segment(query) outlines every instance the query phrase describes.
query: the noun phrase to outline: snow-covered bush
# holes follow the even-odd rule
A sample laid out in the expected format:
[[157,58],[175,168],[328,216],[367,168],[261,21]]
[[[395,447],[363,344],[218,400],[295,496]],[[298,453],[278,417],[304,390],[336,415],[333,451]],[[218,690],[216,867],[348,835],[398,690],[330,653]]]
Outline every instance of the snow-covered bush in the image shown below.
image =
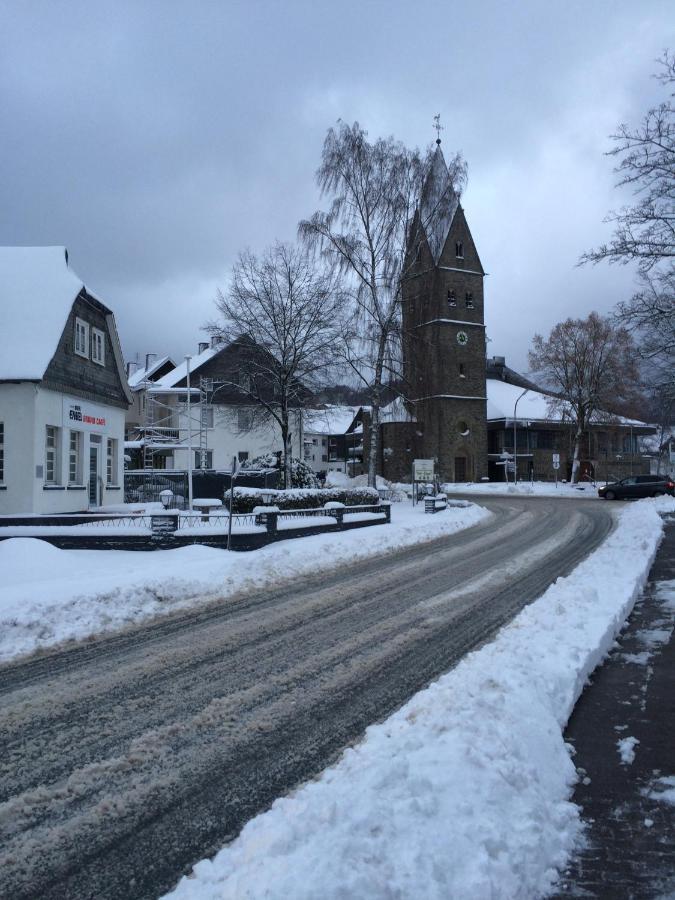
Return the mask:
[[[291,488],[319,488],[318,478],[310,467],[302,460],[295,458],[291,458]],[[283,468],[284,462],[283,455],[279,460],[276,454],[268,453],[242,463],[242,469],[248,471],[260,471]]]
[[[376,490],[369,488],[296,489],[272,491],[265,491],[259,488],[237,487],[235,482],[234,513],[250,513],[255,507],[264,505],[263,492],[268,499],[266,505],[273,505],[282,510],[319,508],[330,502],[337,502],[346,506],[374,505],[379,503],[379,496]],[[225,506],[230,507],[230,490],[224,493]]]

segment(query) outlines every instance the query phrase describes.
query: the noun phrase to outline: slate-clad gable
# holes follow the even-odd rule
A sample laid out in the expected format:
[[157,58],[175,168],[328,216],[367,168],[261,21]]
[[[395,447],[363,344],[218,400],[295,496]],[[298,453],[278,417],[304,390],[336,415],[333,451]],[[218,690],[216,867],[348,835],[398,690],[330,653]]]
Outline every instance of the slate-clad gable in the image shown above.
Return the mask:
[[[106,307],[82,289],[75,300],[57,345],[56,350],[45,372],[42,383],[46,388],[85,399],[126,409],[129,404],[127,393],[123,384],[114,345],[118,338],[110,329],[111,314]],[[103,366],[91,360],[91,346],[88,359],[75,353],[75,318],[81,319],[89,325],[91,342],[91,329],[96,328],[104,334],[105,342]]]

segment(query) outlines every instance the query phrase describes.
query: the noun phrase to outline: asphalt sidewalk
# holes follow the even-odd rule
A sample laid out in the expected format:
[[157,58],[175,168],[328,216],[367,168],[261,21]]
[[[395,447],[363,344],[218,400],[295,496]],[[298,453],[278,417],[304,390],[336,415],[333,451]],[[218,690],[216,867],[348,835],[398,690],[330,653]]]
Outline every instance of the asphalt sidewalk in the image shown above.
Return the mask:
[[606,898],[611,900],[639,900],[675,898],[675,642],[672,635],[675,622],[675,515],[666,520],[665,534],[644,593],[605,664],[593,675],[592,682],[580,699],[569,722],[565,738],[577,750],[574,759],[580,778],[572,800],[582,808],[582,817],[587,828],[585,845],[568,867],[558,887],[556,897]]

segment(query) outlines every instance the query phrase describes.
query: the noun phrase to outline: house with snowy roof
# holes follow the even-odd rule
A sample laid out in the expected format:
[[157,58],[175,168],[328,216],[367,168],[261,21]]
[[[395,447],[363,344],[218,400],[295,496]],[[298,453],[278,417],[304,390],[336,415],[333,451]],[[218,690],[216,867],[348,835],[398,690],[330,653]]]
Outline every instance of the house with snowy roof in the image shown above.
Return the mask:
[[[274,364],[270,354],[245,335],[224,343],[215,338],[208,342],[199,342],[197,353],[172,368],[161,377],[138,382],[143,395],[139,403],[143,408],[137,425],[128,427],[125,447],[134,467],[148,469],[202,469],[230,471],[233,458],[241,462],[266,454],[282,452],[282,440],[279,426],[267,409],[279,404],[273,381],[269,376]],[[298,385],[296,407],[291,410],[290,433],[292,456],[299,456],[302,448],[302,413],[306,392]]]
[[360,418],[361,407],[343,406],[327,404],[320,408],[307,409],[304,415],[303,426],[303,460],[316,472],[342,471],[352,476],[362,473],[363,440],[363,431]]
[[[155,353],[147,353],[145,357],[144,366],[135,361],[127,361],[126,366],[127,383],[132,397],[132,403],[126,414],[125,421],[125,451],[127,464],[132,463],[132,457],[128,455],[135,451],[136,463],[140,458],[141,445],[134,441],[134,437],[142,426],[146,417],[147,389],[175,368],[176,364],[168,355],[160,357]],[[137,464],[135,468],[141,467]]]
[[125,414],[131,401],[113,311],[96,296],[69,267],[67,251],[62,247],[1,247],[0,252],[0,293],[4,315],[0,338],[0,514],[42,514],[80,511],[123,500],[123,447]]
[[[505,479],[504,462],[516,455],[518,479],[553,480],[557,471],[560,478],[570,478],[573,458],[575,430],[570,412],[549,393],[536,386],[533,382],[506,366],[504,357],[493,357],[487,360],[487,400],[488,474],[492,480]],[[641,448],[641,440],[655,431],[653,425],[608,412],[598,412],[588,427],[581,440],[580,459],[580,477],[609,480],[640,474],[650,474],[650,460]],[[553,468],[553,454],[559,458],[559,470]]]

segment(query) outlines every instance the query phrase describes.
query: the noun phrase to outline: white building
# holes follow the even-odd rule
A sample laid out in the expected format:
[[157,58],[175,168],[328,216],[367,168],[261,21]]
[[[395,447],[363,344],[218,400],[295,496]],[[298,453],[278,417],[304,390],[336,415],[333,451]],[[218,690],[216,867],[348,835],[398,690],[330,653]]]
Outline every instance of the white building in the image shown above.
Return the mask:
[[362,426],[356,419],[362,407],[327,405],[323,408],[307,409],[304,418],[303,459],[315,472],[342,471],[350,475],[360,474],[363,450]]
[[119,342],[112,311],[88,290],[69,267],[67,251],[62,247],[0,247],[0,295],[4,312],[0,338],[0,514],[40,514],[82,511],[105,504],[123,501],[123,449],[125,413],[131,400],[126,381]]
[[[137,398],[136,403],[142,419],[137,428],[128,428],[127,451],[142,450],[143,468],[187,470],[191,453],[192,468],[230,471],[233,458],[241,462],[266,454],[279,452],[283,448],[280,429],[275,419],[266,413],[257,398],[261,392],[261,385],[252,385],[251,355],[260,351],[250,342],[238,339],[226,345],[201,343],[197,354],[189,360],[190,388],[188,392],[188,361],[183,362],[157,380],[133,377],[133,390]],[[299,456],[302,443],[302,410],[291,410],[290,423],[292,456]],[[188,419],[188,393],[190,397],[190,415]],[[274,398],[270,393],[269,402],[274,405]]]

